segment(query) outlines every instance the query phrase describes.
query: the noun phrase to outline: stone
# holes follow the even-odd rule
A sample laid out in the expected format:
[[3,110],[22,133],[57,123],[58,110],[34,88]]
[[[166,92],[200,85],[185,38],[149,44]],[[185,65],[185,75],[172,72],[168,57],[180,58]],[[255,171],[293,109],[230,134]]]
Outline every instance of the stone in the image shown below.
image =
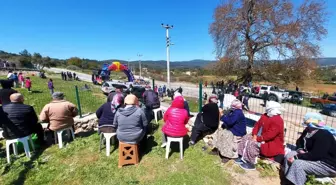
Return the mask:
[[98,127],[98,119],[95,114],[87,114],[82,117],[84,118],[81,118],[78,116],[74,118],[75,124],[75,133],[84,132],[88,132],[95,131]]

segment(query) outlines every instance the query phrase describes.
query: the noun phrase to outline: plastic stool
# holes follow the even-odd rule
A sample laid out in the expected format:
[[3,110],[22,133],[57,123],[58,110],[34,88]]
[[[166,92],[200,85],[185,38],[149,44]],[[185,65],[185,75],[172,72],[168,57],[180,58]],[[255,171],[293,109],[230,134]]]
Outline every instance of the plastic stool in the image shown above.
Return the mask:
[[99,148],[101,152],[102,146],[104,139],[106,139],[106,156],[109,156],[110,154],[110,142],[112,137],[112,144],[114,144],[115,143],[114,136],[116,136],[116,133],[102,133],[104,132],[100,133],[100,146]]
[[7,140],[6,141],[6,148],[7,162],[10,163],[10,145],[13,144],[13,147],[14,155],[18,155],[17,148],[16,142],[21,142],[23,144],[26,155],[29,159],[31,157],[30,152],[29,144],[28,143],[28,138],[32,147],[33,151],[35,151],[34,145],[32,141],[31,135],[28,136],[24,137],[15,139]]
[[119,142],[119,160],[118,167],[120,168],[125,165],[131,164],[138,165],[139,161],[138,146],[137,144],[129,144],[121,142]]
[[[74,132],[72,127],[67,127],[69,128],[65,128],[61,130],[55,131],[54,132],[55,142],[56,144],[58,140],[59,146],[59,148],[63,148],[62,136],[63,132],[63,131],[67,130],[69,135],[70,135],[70,131],[73,139],[74,141],[75,137]],[[56,136],[57,134],[57,138]]]
[[159,111],[163,116],[163,112],[161,108],[156,108],[158,109],[153,109],[153,111],[156,123],[158,123],[159,119],[158,121],[158,115]]
[[173,138],[175,137],[167,137],[166,153],[165,159],[166,158],[167,160],[169,156],[170,146],[171,142],[179,142],[180,150],[180,157],[182,161],[183,159],[183,137]]

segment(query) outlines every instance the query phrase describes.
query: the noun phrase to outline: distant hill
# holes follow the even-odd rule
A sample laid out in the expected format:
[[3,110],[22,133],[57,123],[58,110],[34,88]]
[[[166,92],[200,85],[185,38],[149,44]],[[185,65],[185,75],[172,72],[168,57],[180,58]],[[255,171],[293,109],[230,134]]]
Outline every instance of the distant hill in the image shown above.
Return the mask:
[[[194,59],[196,60],[184,61],[176,61],[170,62],[170,67],[173,69],[192,68],[202,68],[208,66],[211,64],[215,63],[217,61],[212,60],[208,60]],[[155,61],[149,60],[145,60],[147,61],[142,61],[142,66],[144,67],[148,67],[156,69],[162,69],[166,68],[166,64],[167,65],[165,60],[159,60]],[[330,57],[328,58],[321,58],[317,59],[317,62],[319,66],[336,66],[336,57]],[[100,62],[105,63],[110,63],[114,61],[118,61],[122,63],[127,63],[127,61],[115,59],[110,59],[112,60],[105,60]],[[130,65],[135,65],[136,68],[138,68],[138,61],[130,61]]]
[[[206,60],[194,59],[196,60],[184,61],[176,61],[170,62],[170,67],[175,69],[190,68],[202,68],[212,63],[214,63],[217,61]],[[156,69],[162,69],[166,68],[167,64],[165,60],[159,60],[155,61],[149,60],[144,60],[146,61],[141,61],[143,67],[148,67]],[[107,60],[101,61],[99,62],[106,63],[110,63],[114,61],[118,61],[122,63],[127,64],[128,61],[120,60],[116,60],[118,59],[114,60]],[[130,61],[130,65],[134,65],[137,69],[138,65],[138,61]]]
[[320,66],[335,66],[336,64],[336,57],[331,57],[329,58],[319,58],[317,61],[317,62],[319,65]]

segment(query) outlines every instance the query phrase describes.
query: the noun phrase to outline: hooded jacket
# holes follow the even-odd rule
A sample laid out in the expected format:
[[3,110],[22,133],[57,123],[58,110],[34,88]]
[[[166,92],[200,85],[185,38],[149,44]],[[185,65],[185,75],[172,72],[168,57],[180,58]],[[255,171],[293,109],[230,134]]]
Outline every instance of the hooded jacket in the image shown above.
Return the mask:
[[125,108],[120,108],[117,112],[114,118],[113,126],[117,129],[117,138],[122,142],[130,144],[136,144],[140,142],[145,135],[146,133],[146,128],[148,124],[146,117],[142,109],[136,106],[129,106],[131,107],[126,106]]
[[186,127],[185,126],[188,122],[189,118],[187,110],[184,109],[184,100],[182,96],[177,96],[172,103],[171,107],[168,108],[164,115],[164,121],[165,123],[162,129],[163,133],[164,133],[169,136],[176,137],[181,137],[186,135],[188,131]]

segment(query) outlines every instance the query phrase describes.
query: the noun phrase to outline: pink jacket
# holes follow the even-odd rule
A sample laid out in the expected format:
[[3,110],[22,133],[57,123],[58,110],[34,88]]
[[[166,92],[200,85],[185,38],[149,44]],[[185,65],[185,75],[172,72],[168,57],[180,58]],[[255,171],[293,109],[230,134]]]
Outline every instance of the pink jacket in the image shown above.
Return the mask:
[[177,137],[181,137],[186,135],[188,131],[186,127],[184,126],[188,123],[189,119],[188,113],[184,108],[184,101],[183,97],[179,96],[181,97],[176,97],[172,103],[171,107],[168,108],[164,115],[164,121],[165,123],[162,129],[162,132],[168,136]]
[[26,88],[30,88],[32,83],[31,84],[31,80],[27,79],[25,82],[25,84]]
[[18,77],[18,78],[20,82],[24,82],[24,78],[22,74],[21,73]]

